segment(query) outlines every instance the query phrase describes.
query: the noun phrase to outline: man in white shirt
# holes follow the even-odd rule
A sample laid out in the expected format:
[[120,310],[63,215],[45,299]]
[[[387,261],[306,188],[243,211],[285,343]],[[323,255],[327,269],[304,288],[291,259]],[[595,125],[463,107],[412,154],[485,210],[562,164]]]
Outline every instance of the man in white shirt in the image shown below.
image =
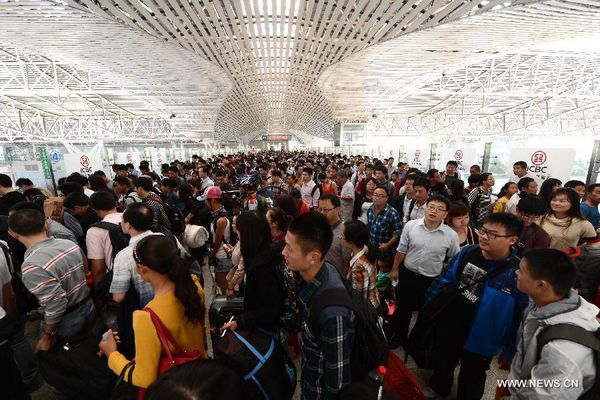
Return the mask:
[[524,161],[516,161],[513,166],[513,171],[514,175],[509,178],[509,182],[513,182],[518,183],[520,179],[525,177],[529,177],[535,180],[539,183],[539,177],[532,173],[528,171],[528,164]]
[[392,270],[389,275],[390,279],[399,281],[395,289],[398,308],[394,314],[393,325],[396,329],[396,336],[390,345],[391,349],[406,342],[412,313],[422,307],[425,302],[425,293],[435,278],[440,275],[445,264],[455,255],[459,252],[458,234],[444,223],[450,204],[444,196],[432,195],[426,203],[424,218],[410,221],[404,227],[394,260]]
[[214,182],[211,180],[209,176],[210,172],[210,167],[208,166],[201,166],[198,171],[199,177],[202,183],[198,191],[197,195],[202,195],[208,187],[210,187],[214,186]]
[[302,186],[300,192],[301,192],[302,200],[306,202],[311,209],[317,208],[319,204],[318,201],[321,194],[319,188],[315,189],[316,183],[312,179],[314,173],[313,169],[309,167],[304,167],[302,174]]
[[103,226],[118,225],[122,222],[122,213],[117,212],[117,206],[116,197],[113,193],[101,191],[93,194],[90,198],[90,206],[96,213],[101,220],[100,222],[91,226],[87,232],[86,239],[87,255],[94,283],[97,286],[101,283],[107,272],[111,270],[113,265],[113,249],[108,229]]
[[362,179],[366,178],[365,167],[365,162],[361,160],[361,161],[358,162],[358,166],[356,172],[355,171],[351,178],[351,182],[354,187],[356,187],[357,183],[361,181]]
[[355,195],[355,189],[351,182],[348,179],[348,175],[347,171],[342,169],[337,174],[337,181],[338,187],[341,187],[340,199],[341,201],[341,217],[343,221],[348,221],[352,219],[352,215],[354,207]]

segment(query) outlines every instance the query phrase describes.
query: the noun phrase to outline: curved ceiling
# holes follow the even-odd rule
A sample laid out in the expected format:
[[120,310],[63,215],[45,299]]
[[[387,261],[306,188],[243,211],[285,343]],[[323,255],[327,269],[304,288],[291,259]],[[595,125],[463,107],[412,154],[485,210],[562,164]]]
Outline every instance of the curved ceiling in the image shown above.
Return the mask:
[[68,4],[121,23],[171,43],[176,43],[223,68],[233,79],[234,87],[220,110],[215,128],[216,137],[222,139],[235,139],[251,131],[257,134],[297,130],[319,136],[331,136],[333,132],[334,116],[317,83],[318,77],[326,67],[374,44],[383,42],[409,32],[442,24],[466,16],[527,1],[493,0],[405,0],[401,1],[379,0],[341,0],[337,1],[293,0],[190,1],[172,0],[67,0]]
[[337,120],[369,122],[373,129],[393,134],[425,135],[461,139],[493,135],[552,134],[595,134],[600,120],[600,0],[553,0],[511,7],[474,16],[406,35],[401,38],[368,48],[327,69],[321,76],[319,82]]
[[101,139],[109,141],[162,140],[213,137],[216,117],[232,85],[228,75],[217,66],[182,48],[113,22],[55,1],[0,1],[0,137],[6,141],[87,141]]

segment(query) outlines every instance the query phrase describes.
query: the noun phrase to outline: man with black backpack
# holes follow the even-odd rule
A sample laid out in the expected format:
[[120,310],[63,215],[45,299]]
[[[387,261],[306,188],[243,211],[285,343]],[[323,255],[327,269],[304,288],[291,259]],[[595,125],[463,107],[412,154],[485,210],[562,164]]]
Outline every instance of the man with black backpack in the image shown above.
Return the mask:
[[117,212],[117,204],[115,195],[110,192],[99,191],[93,194],[90,198],[90,206],[96,213],[101,220],[91,226],[86,235],[86,240],[87,254],[94,284],[101,293],[96,293],[96,296],[107,296],[110,281],[102,283],[107,272],[112,270],[115,255],[127,245],[127,240],[123,237],[120,225],[122,218],[122,213]]
[[575,266],[567,254],[554,249],[532,249],[525,252],[517,272],[519,290],[528,295],[532,301],[524,313],[518,336],[517,352],[513,360],[507,383],[524,383],[509,389],[510,394],[509,399],[600,399],[599,369],[600,365],[600,324],[597,318],[599,309],[582,298],[572,289],[576,279],[576,271]]
[[460,360],[460,370],[458,381],[457,399],[462,400],[480,399],[484,393],[485,383],[491,360],[505,348],[505,359],[512,359],[511,349],[514,345],[516,332],[522,311],[527,304],[527,297],[518,291],[515,271],[518,267],[517,251],[511,248],[517,243],[523,224],[516,216],[505,213],[497,213],[487,217],[478,232],[480,245],[466,246],[451,261],[431,286],[426,296],[429,303],[434,304],[441,299],[440,306],[442,312],[424,324],[426,305],[419,312],[419,317],[408,341],[408,351],[413,357],[417,353],[415,343],[418,338],[427,336],[424,328],[435,330],[435,334],[430,336],[435,354],[431,363],[434,371],[428,387],[424,389],[425,397],[448,396],[454,380],[454,371]]
[[295,219],[288,228],[283,254],[290,269],[299,272],[306,284],[299,293],[299,298],[303,306],[302,337],[301,347],[303,359],[301,380],[302,384],[302,399],[329,399],[335,397],[353,382],[363,380],[370,371],[378,366],[386,363],[388,351],[376,313],[370,302],[349,288],[336,268],[323,260],[334,238],[331,228],[324,216],[314,212],[310,212]]
[[146,177],[140,177],[135,184],[136,192],[145,204],[152,208],[154,217],[154,225],[163,227],[164,229],[171,230],[172,227],[162,202],[161,197],[152,191],[153,183],[151,179]]

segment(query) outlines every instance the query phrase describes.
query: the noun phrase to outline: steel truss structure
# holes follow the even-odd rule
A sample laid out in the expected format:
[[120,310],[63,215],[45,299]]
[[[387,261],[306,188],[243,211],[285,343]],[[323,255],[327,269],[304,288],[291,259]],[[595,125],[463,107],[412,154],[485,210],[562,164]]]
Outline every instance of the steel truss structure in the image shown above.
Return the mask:
[[[321,78],[320,84],[333,105],[334,112],[340,120],[368,122],[374,131],[383,131],[391,134],[426,135],[443,139],[449,137],[465,139],[487,136],[555,135],[564,134],[597,135],[600,119],[600,46],[588,42],[586,47],[570,46],[575,40],[557,44],[555,37],[573,39],[600,34],[600,1],[570,1],[551,1],[513,7],[447,24],[426,32],[419,32],[367,50],[327,70]],[[372,68],[382,74],[373,79]]]
[[66,0],[68,4],[84,9],[91,13],[116,20],[130,27],[147,33],[168,42],[176,43],[223,68],[233,79],[234,87],[219,112],[215,127],[217,137],[221,139],[234,139],[251,132],[272,133],[299,130],[318,136],[329,137],[333,134],[334,119],[330,107],[317,83],[318,78],[324,69],[371,45],[395,38],[406,33],[431,27],[507,5],[525,3],[529,0],[448,0],[432,1],[332,0],[328,1],[306,0],[244,0],[228,1],[140,0],[133,2],[125,0]]
[[216,116],[231,86],[229,78],[219,68],[176,46],[169,45],[149,36],[74,8],[59,0],[10,0],[0,3],[0,141],[66,141],[81,142],[103,140],[107,142],[158,141],[212,139]]

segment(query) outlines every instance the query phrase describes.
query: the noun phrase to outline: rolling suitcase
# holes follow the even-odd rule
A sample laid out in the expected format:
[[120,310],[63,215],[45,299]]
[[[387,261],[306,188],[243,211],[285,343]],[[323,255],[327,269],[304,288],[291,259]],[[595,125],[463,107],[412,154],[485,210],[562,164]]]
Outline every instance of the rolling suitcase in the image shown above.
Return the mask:
[[214,344],[216,339],[219,335],[219,330],[232,316],[235,317],[243,312],[244,297],[234,297],[228,298],[225,296],[216,296],[209,310],[209,320],[212,343]]

